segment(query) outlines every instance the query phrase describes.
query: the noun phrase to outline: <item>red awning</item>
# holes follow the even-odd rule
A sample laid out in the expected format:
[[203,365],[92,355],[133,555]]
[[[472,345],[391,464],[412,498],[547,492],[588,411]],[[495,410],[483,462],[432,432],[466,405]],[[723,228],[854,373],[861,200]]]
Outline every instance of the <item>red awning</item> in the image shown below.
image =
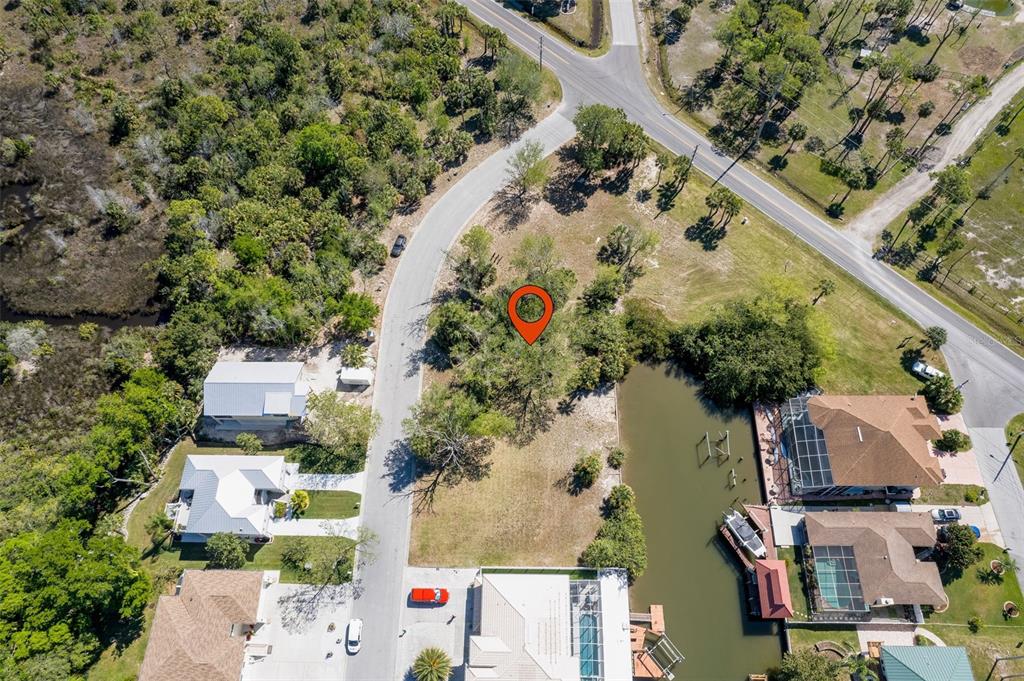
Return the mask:
[[755,572],[757,581],[762,619],[780,619],[793,617],[793,610],[788,581],[785,561],[777,560],[757,559],[755,563]]

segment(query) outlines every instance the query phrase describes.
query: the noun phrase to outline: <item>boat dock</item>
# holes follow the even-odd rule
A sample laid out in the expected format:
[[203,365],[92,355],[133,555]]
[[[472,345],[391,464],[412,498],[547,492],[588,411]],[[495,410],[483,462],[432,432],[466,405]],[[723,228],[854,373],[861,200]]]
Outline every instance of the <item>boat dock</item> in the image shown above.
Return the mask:
[[755,568],[753,564],[736,541],[733,535],[728,529],[726,524],[719,525],[719,533],[733,550],[734,553],[746,569],[751,571]]
[[647,613],[630,613],[630,643],[633,656],[633,679],[674,679],[672,669],[685,658],[666,635],[663,605],[651,604]]

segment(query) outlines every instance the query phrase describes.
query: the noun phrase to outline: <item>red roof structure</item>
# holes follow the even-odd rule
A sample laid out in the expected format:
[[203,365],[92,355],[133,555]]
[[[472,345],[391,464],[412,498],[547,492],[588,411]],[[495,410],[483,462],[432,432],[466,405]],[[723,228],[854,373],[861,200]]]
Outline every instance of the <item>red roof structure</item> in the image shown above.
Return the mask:
[[785,561],[780,560],[758,559],[755,563],[755,573],[757,581],[761,613],[761,617],[765,619],[785,619],[793,616],[793,609],[787,574]]

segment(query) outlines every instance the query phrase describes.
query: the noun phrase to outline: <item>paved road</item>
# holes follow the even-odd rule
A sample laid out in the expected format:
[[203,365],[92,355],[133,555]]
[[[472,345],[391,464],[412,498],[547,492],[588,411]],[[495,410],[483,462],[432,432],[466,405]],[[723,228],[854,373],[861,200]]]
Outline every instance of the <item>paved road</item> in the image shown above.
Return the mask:
[[909,208],[921,197],[927,193],[934,183],[928,174],[943,169],[967,151],[975,140],[1024,86],[1024,61],[995,82],[989,96],[974,106],[960,118],[950,135],[942,140],[942,150],[940,158],[926,171],[922,169],[911,173],[891,188],[868,208],[857,216],[846,229],[864,250],[872,251],[877,236],[895,217]]
[[[504,185],[506,161],[516,146],[499,151],[456,183],[430,210],[414,234],[396,272],[383,313],[374,408],[382,415],[382,427],[370,448],[363,511],[363,522],[380,536],[371,564],[358,569],[354,615],[365,620],[363,650],[348,662],[348,680],[387,681],[403,677],[406,670],[395,668],[399,641],[403,576],[409,549],[410,500],[407,495],[411,478],[409,455],[401,448],[402,422],[417,399],[421,384],[420,356],[432,289],[446,252],[468,220]],[[971,430],[987,481],[993,480],[1006,447],[995,434],[1012,414],[1024,410],[1024,360],[884,266],[755,173],[737,164],[720,180],[752,206],[767,214],[923,325],[940,324],[950,331],[946,354],[953,375],[960,381],[968,379],[966,419],[977,428]],[[600,102],[622,108],[646,129],[650,136],[676,153],[689,153],[699,145],[696,168],[716,179],[731,165],[731,160],[713,153],[709,142],[666,112],[647,88],[641,67],[631,0],[610,0],[613,38],[611,51],[599,59],[586,58],[551,38],[544,42],[544,59],[563,83],[563,105],[524,137],[541,141],[548,152],[569,140],[575,134],[570,119],[578,104]],[[1024,523],[1024,493],[1012,463],[991,486],[994,507],[1005,537],[1019,561],[1024,562]],[[514,44],[530,54],[536,54],[542,30],[490,0],[458,0],[484,21],[503,30]]]

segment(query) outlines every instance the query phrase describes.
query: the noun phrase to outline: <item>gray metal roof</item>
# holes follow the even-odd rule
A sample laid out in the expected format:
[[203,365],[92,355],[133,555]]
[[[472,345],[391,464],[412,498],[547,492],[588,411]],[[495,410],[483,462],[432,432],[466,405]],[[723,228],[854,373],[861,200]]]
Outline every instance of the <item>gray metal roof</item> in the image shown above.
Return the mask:
[[303,366],[303,362],[217,362],[204,381],[204,416],[253,417],[270,415],[300,417],[305,415],[308,387],[299,381]]

